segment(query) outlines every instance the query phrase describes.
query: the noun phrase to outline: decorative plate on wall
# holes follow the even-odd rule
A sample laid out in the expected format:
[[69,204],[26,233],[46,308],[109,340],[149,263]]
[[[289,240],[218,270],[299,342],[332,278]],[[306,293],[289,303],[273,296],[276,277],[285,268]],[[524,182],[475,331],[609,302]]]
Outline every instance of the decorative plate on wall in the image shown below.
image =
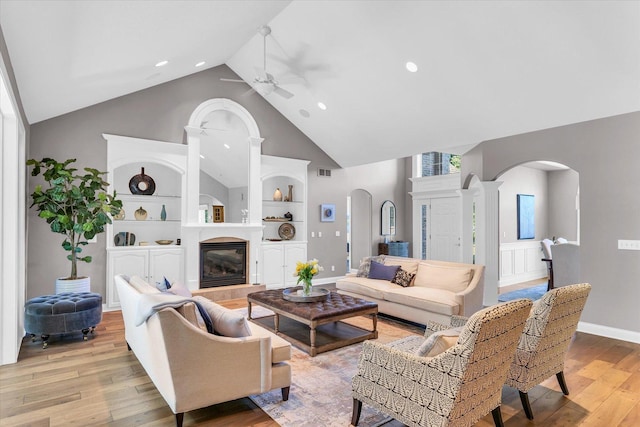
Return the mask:
[[134,176],[130,179],[129,184],[129,188],[132,194],[137,195],[151,195],[155,192],[156,186],[154,180],[148,175],[144,174],[144,167],[141,168],[141,173]]
[[278,232],[279,236],[284,240],[291,240],[295,235],[295,228],[292,224],[288,223],[284,223],[279,227]]

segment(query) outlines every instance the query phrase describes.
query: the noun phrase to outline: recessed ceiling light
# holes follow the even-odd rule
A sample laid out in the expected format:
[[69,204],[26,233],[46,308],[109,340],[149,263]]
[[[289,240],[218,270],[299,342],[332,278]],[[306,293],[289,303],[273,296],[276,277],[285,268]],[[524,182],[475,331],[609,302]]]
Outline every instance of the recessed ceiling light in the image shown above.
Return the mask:
[[200,158],[203,159],[205,159],[205,157],[201,154],[200,153]]
[[165,60],[161,61],[154,65],[157,67],[161,67],[167,65],[169,61],[168,60]]
[[199,63],[195,64],[195,67],[199,67],[203,66],[206,62],[204,61],[200,61],[202,62],[197,62]]
[[227,149],[230,149],[230,146],[229,145],[225,143],[225,144],[222,145]]
[[320,102],[317,103],[318,108],[320,108],[322,110],[326,110],[327,108],[327,107],[324,103]]
[[418,66],[413,62],[410,61],[405,64],[407,70],[414,73],[417,72],[418,68]]

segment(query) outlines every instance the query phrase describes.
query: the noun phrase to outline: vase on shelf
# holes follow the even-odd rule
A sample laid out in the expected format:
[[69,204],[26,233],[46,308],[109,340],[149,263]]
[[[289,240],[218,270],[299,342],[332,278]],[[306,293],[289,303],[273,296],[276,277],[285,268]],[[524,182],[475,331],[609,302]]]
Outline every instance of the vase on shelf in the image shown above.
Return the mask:
[[163,203],[160,215],[160,217],[162,221],[166,221],[167,214],[166,211],[165,206]]
[[147,211],[141,207],[135,211],[134,214],[136,220],[146,220],[147,216]]
[[278,188],[276,188],[276,189],[273,196],[273,200],[276,201],[281,201],[283,200],[283,196],[281,190]]
[[288,185],[288,192],[287,201],[292,202],[293,202],[293,185]]

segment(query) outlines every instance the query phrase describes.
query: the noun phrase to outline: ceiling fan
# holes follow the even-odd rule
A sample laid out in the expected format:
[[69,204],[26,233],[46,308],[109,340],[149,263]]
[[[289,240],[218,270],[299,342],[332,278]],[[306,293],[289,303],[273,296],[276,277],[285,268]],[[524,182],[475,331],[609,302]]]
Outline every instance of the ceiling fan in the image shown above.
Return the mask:
[[[258,92],[262,94],[267,95],[273,92],[287,99],[289,99],[295,95],[279,86],[279,82],[275,79],[273,75],[267,72],[266,63],[266,39],[269,34],[271,34],[271,27],[264,25],[258,28],[258,33],[263,36],[263,68],[261,69],[255,66],[256,76],[251,83],[252,89],[247,94],[254,92]],[[229,82],[246,83],[245,80],[221,78],[221,81]]]

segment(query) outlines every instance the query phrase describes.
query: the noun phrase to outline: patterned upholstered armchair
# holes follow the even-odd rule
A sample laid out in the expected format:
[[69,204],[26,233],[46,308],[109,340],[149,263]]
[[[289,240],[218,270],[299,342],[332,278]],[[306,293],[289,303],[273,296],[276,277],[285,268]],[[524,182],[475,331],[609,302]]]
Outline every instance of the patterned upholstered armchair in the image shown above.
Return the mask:
[[354,403],[352,424],[357,426],[363,402],[410,426],[470,426],[491,411],[496,425],[503,426],[500,408],[502,387],[504,383],[526,320],[532,305],[530,300],[520,299],[484,309],[472,315],[466,323],[455,345],[432,358],[415,355],[416,344],[425,338],[399,340],[388,345],[366,340],[359,360],[358,371],[352,381]]
[[527,418],[533,419],[533,414],[528,397],[528,391],[536,385],[555,374],[562,390],[565,395],[569,394],[563,373],[564,361],[572,336],[576,329],[582,311],[591,288],[590,284],[584,283],[557,288],[545,293],[541,299],[535,302],[527,321],[517,349],[516,354],[507,378],[506,384],[519,390],[520,396]]

